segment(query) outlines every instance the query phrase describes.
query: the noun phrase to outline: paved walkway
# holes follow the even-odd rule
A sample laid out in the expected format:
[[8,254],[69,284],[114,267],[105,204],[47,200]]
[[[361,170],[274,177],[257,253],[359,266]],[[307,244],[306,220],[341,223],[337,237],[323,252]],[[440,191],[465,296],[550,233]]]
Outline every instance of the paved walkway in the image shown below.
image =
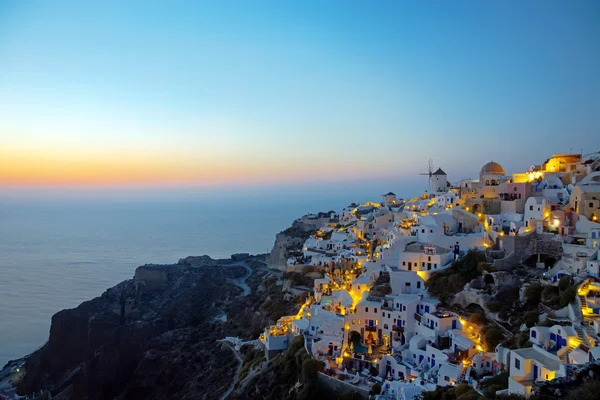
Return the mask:
[[246,269],[246,274],[242,278],[236,279],[228,279],[228,281],[234,284],[239,287],[243,290],[242,294],[237,297],[242,297],[247,296],[251,293],[251,289],[246,283],[246,279],[251,276],[253,272],[251,268],[244,262],[239,262],[232,264],[222,265],[222,267],[238,267],[240,266]]
[[224,343],[228,346],[227,347],[231,349],[238,360],[239,362],[238,368],[237,368],[235,373],[233,382],[230,387],[220,398],[220,400],[224,400],[230,395],[238,381],[238,377],[243,364],[243,360],[239,353],[230,343],[226,342]]

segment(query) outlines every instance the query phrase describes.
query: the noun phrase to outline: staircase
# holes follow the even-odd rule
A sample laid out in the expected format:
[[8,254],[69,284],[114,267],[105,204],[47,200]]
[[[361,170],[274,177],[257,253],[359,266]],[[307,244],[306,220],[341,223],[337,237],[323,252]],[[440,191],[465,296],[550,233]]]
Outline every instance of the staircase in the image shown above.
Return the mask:
[[468,368],[465,368],[463,367],[460,377],[458,379],[457,384],[459,384],[466,380],[468,380],[468,376],[470,376],[470,372],[472,367],[470,364]]

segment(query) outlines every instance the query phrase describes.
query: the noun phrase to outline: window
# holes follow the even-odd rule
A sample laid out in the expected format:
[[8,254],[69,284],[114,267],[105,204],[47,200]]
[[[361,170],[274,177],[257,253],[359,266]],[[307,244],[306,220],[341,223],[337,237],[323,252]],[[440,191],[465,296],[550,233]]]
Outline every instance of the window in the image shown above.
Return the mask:
[[531,332],[531,336],[532,338],[536,338],[537,333],[535,332],[537,331],[533,330]]
[[403,311],[406,311],[406,306],[404,306],[403,309]]
[[368,312],[368,307],[365,307],[365,312]]
[[516,369],[520,369],[520,360],[515,358],[515,367]]
[[377,308],[374,308],[374,313],[377,313]]
[[402,265],[405,266],[406,265],[406,261],[403,261]]
[[419,280],[417,283],[417,288],[420,288],[421,287],[421,283]]
[[530,211],[533,211],[533,206],[530,206],[529,210],[530,208]]
[[427,266],[427,269],[430,270],[431,270],[432,265],[431,265],[430,261]]
[[354,318],[352,321],[353,326],[355,323],[356,323]]
[[388,318],[391,318],[391,314],[389,312],[388,314]]
[[437,269],[437,263],[434,263],[434,269]]
[[444,380],[447,381],[449,381],[449,377],[448,376],[444,376]]
[[428,261],[431,261],[431,256],[428,256]]
[[590,208],[594,207],[593,206],[593,202],[590,202],[589,205]]
[[410,287],[411,286],[410,282],[406,282],[405,285],[406,287]]

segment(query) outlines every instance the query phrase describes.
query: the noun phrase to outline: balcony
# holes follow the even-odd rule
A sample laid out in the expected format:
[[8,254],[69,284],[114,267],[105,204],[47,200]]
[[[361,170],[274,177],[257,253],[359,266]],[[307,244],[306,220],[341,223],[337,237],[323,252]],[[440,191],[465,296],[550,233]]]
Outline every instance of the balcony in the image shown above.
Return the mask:
[[403,327],[396,326],[392,326],[392,331],[397,332],[404,332],[404,331]]
[[365,331],[370,332],[375,332],[377,331],[377,327],[375,326],[365,326]]
[[420,322],[421,322],[421,315],[417,314],[416,312],[414,316],[415,321]]

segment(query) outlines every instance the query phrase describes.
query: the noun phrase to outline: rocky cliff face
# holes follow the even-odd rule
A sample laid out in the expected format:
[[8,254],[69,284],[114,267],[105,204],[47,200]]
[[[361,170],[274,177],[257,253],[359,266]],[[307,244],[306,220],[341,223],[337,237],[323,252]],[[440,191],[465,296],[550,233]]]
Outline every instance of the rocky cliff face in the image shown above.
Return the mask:
[[308,239],[310,235],[314,234],[320,225],[314,221],[304,219],[300,219],[295,221],[290,227],[276,235],[276,239],[273,247],[266,260],[268,268],[285,271],[287,259],[293,255],[300,255],[304,242]]
[[[230,326],[235,325],[236,330],[249,336],[250,332],[242,326],[220,322],[219,316],[227,314],[241,302],[252,315],[262,304],[244,304],[245,298],[237,297],[242,291],[229,280],[243,277],[247,270],[238,266],[217,266],[203,258],[203,264],[213,265],[209,267],[190,266],[184,261],[181,265],[163,266],[146,266],[138,268],[135,278],[107,290],[104,294],[73,309],[61,311],[53,316],[48,343],[29,357],[25,364],[26,375],[18,391],[24,395],[42,389],[50,390],[54,397],[63,392],[73,399],[159,399],[182,398],[207,399],[218,398],[230,385],[238,363],[229,349],[221,349],[215,341],[229,334]],[[265,318],[257,318],[262,324]]]

